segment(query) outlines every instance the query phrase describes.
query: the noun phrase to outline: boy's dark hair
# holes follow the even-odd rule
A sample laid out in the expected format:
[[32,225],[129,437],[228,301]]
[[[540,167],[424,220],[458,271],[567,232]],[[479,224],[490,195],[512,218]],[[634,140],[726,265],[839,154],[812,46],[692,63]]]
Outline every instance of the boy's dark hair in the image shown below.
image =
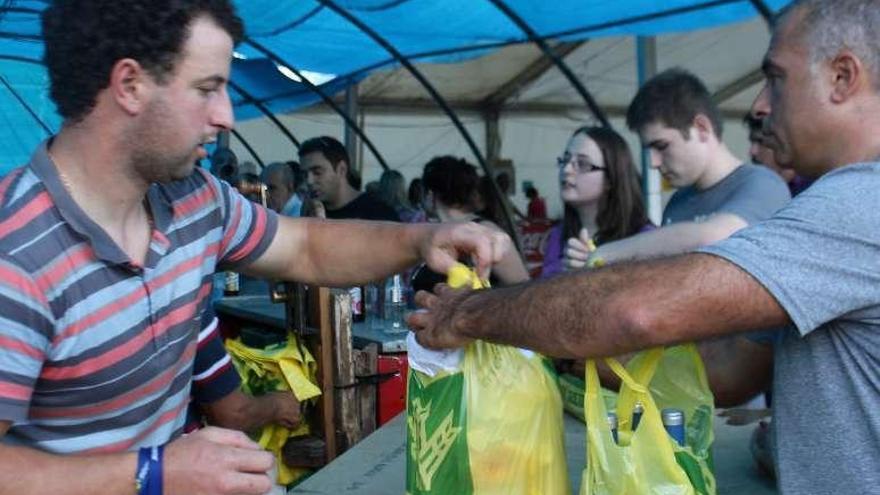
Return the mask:
[[360,176],[353,168],[347,151],[345,147],[341,142],[334,138],[329,136],[321,136],[306,140],[301,144],[298,152],[300,159],[309,154],[316,152],[320,152],[331,164],[334,170],[337,170],[339,163],[345,161],[347,168],[346,178],[348,183],[356,190],[360,190],[362,183]]
[[50,93],[62,118],[75,122],[83,119],[94,107],[99,92],[108,87],[111,69],[120,59],[133,58],[160,84],[166,83],[181,55],[183,45],[189,34],[191,22],[199,16],[207,16],[228,33],[235,43],[242,39],[244,27],[229,0],[55,0],[42,12],[42,30],[45,47],[43,61],[47,68],[50,80]]
[[474,198],[478,187],[479,178],[475,167],[463,159],[447,155],[433,158],[425,165],[422,178],[424,189],[432,192],[437,199],[447,206],[456,207],[472,207]]
[[639,90],[627,110],[626,121],[628,128],[637,132],[645,126],[656,122],[677,130],[687,139],[695,117],[699,114],[705,115],[711,123],[716,136],[720,141],[723,131],[723,122],[718,108],[704,84],[693,74],[681,68],[671,68],[648,80]]

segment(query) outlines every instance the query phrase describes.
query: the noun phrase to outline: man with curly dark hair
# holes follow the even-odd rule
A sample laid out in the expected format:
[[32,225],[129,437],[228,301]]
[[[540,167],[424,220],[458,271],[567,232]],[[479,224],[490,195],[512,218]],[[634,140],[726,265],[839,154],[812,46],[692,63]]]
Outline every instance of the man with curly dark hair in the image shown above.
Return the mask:
[[65,120],[59,133],[39,146],[28,165],[10,172],[0,186],[0,493],[145,494],[265,493],[271,485],[266,473],[274,460],[239,432],[211,427],[179,439],[185,422],[201,315],[206,312],[214,269],[230,269],[252,275],[339,286],[360,284],[400,272],[422,259],[444,272],[460,254],[473,254],[482,270],[510,250],[510,239],[478,226],[315,221],[282,217],[242,198],[233,188],[193,165],[206,155],[205,145],[234,125],[227,85],[234,44],[242,37],[243,27],[229,0],[55,0],[44,10],[43,31],[52,96]]

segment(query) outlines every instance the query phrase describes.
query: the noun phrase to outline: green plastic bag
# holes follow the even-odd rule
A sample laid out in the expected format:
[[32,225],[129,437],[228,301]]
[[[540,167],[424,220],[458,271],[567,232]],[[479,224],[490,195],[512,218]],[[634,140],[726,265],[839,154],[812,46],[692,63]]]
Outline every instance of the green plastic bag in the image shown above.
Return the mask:
[[[430,376],[410,367],[407,394],[407,493],[411,495],[435,494],[452,495],[567,495],[570,491],[565,457],[562,406],[555,375],[547,360],[540,355],[510,347],[477,341],[465,347],[458,369]],[[450,285],[462,286],[464,282],[455,279],[450,272]]]
[[[661,349],[644,351],[633,358],[625,369],[614,359],[605,360],[622,382],[616,405],[618,424],[618,442],[614,441],[607,420],[606,396],[600,388],[595,361],[588,361],[585,377],[586,385],[584,408],[587,426],[587,465],[583,473],[581,495],[684,494],[715,495],[716,487],[712,466],[711,447],[714,437],[713,432],[714,400],[709,388],[701,358],[692,344]],[[685,446],[681,446],[667,434],[659,412],[665,408],[675,408],[684,411],[686,424]],[[632,430],[633,409],[637,402],[642,404],[644,411],[636,431]]]

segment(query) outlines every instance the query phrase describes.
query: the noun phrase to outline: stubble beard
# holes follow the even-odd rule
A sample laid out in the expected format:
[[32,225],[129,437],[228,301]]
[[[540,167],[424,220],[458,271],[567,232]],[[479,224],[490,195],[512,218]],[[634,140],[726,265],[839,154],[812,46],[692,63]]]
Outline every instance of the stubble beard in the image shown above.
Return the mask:
[[195,167],[195,143],[192,149],[179,152],[169,149],[169,143],[174,142],[178,137],[172,132],[165,132],[169,125],[173,123],[175,119],[172,111],[164,100],[159,99],[152,102],[147,108],[134,136],[135,141],[132,156],[132,166],[137,175],[149,184],[156,183],[168,183],[185,178],[192,174]]

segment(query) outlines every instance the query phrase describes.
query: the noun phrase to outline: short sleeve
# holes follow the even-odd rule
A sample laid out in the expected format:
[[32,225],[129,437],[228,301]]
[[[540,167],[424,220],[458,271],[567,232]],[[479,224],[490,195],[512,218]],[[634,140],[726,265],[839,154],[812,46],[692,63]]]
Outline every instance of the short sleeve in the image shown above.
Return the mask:
[[741,230],[728,239],[699,251],[721,257],[735,264],[750,274],[770,292],[787,312],[802,336],[834,319],[862,319],[876,317],[880,295],[880,197],[880,164],[860,164],[846,167],[827,174],[770,219],[755,226]]
[[219,261],[225,267],[235,268],[249,264],[265,252],[273,240],[277,230],[278,222],[277,213],[247,199],[227,183],[219,180],[205,172],[205,176],[222,199],[223,209],[223,231],[220,246]]
[[0,420],[23,421],[28,417],[28,411],[34,387],[47,357],[54,333],[54,320],[44,295],[32,278],[13,262],[0,257]]

